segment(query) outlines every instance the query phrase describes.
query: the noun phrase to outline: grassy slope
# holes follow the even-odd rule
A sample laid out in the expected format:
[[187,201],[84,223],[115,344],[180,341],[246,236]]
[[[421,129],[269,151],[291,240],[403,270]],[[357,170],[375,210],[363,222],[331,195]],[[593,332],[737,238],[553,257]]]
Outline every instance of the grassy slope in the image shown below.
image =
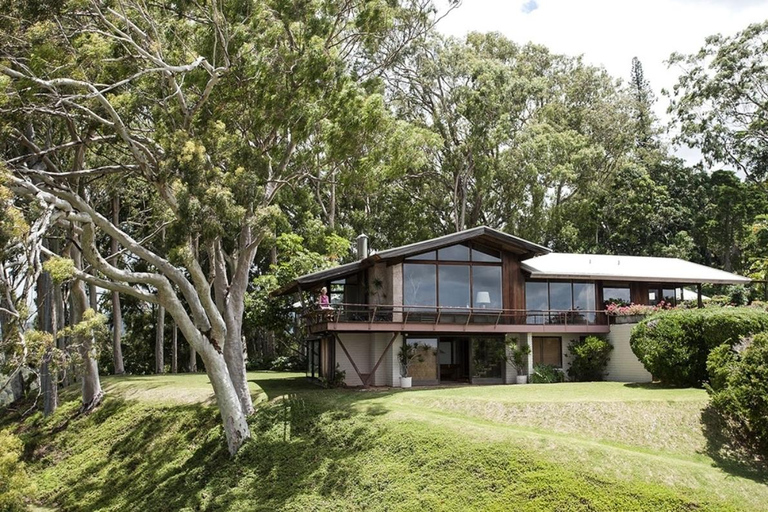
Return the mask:
[[15,427],[27,444],[27,454],[42,505],[70,510],[170,510],[185,509],[270,510],[507,510],[513,507],[522,510],[761,510],[768,501],[768,490],[762,482],[725,473],[707,455],[699,418],[707,397],[703,391],[631,387],[615,383],[471,387],[396,392],[319,390],[288,374],[250,374],[259,408],[251,422],[254,440],[246,444],[234,460],[227,455],[215,409],[210,404],[210,387],[204,375],[113,378],[104,379],[109,398],[99,410],[85,418],[75,416],[76,398],[74,392],[52,419],[36,416]]

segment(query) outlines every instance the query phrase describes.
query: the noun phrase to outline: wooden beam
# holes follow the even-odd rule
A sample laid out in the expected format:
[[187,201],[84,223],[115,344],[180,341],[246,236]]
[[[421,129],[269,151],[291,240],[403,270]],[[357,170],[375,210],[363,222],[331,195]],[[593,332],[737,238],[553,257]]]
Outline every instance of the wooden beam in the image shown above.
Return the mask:
[[379,366],[383,360],[385,355],[393,344],[396,338],[398,337],[399,333],[395,332],[384,350],[374,366],[370,374],[366,378],[363,384],[366,388],[368,387],[370,378],[374,375]]
[[366,383],[367,379],[366,380],[359,370],[355,362],[347,350],[345,346],[340,338],[337,333],[334,332],[333,335],[335,339],[339,344],[347,357],[360,380],[366,388],[367,387]]
[[697,307],[699,308],[703,308],[702,289],[702,284],[700,283],[698,284],[697,285]]

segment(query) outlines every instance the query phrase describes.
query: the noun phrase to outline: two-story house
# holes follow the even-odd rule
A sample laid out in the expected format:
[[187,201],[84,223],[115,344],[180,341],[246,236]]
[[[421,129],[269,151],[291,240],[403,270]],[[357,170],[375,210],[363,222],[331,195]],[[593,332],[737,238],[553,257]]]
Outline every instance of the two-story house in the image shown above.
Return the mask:
[[499,351],[508,350],[504,337],[532,347],[524,373],[529,373],[537,362],[567,368],[567,346],[570,341],[593,333],[605,337],[614,347],[608,369],[609,380],[641,382],[652,379],[629,348],[630,325],[614,325],[604,311],[606,301],[653,305],[663,301],[674,304],[683,298],[683,287],[696,288],[700,306],[702,283],[745,284],[748,278],[674,258],[554,253],[544,247],[488,227],[480,227],[372,254],[367,254],[367,237],[358,237],[358,261],[300,277],[275,293],[279,295],[328,288],[331,309],[314,308],[305,316],[308,323],[309,376],[329,378],[337,367],[345,371],[347,386],[398,386],[400,374],[397,354],[403,342],[420,346],[424,355],[410,368],[414,384],[425,385],[454,382],[489,383],[511,383],[516,379],[513,366],[499,357]]

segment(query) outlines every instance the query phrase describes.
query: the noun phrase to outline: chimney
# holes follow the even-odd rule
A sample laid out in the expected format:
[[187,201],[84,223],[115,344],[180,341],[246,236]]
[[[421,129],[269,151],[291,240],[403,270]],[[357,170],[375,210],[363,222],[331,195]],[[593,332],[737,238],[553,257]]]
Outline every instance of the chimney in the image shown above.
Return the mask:
[[356,238],[357,246],[357,256],[360,260],[364,259],[368,257],[368,238],[366,234],[361,234]]

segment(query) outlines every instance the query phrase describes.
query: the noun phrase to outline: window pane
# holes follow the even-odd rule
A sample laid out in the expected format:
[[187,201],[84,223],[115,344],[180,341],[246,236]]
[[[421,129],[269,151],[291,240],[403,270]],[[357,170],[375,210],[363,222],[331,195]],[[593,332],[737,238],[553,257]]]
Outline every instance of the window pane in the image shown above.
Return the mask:
[[546,364],[558,367],[562,367],[561,350],[561,338],[557,337],[533,337],[533,358],[534,364]]
[[439,305],[453,307],[469,307],[471,303],[470,292],[469,266],[463,265],[441,265],[438,270],[439,278]]
[[409,375],[416,381],[432,381],[437,380],[437,356],[438,340],[435,338],[408,338],[407,343],[415,348],[415,356],[409,369]]
[[473,276],[474,307],[478,308],[501,309],[502,305],[502,300],[501,295],[502,291],[501,274],[501,267],[489,266],[474,266],[472,270]]
[[548,298],[548,286],[547,282],[542,282],[530,281],[526,283],[526,308],[529,312],[528,317],[528,323],[534,323],[539,324],[544,322],[545,315],[541,313],[536,314],[536,311],[546,311],[549,309]]
[[433,261],[436,260],[436,252],[432,251],[430,252],[429,252],[407,258],[407,260],[429,260]]
[[462,245],[455,245],[438,250],[438,259],[442,261],[469,261],[469,247]]
[[675,289],[663,289],[663,300],[667,303],[673,305],[675,304]]
[[622,304],[627,305],[631,303],[630,295],[630,291],[629,286],[625,287],[603,287],[603,300],[605,304],[610,303]]
[[478,246],[475,246],[472,250],[472,260],[476,262],[491,262],[500,263],[501,261],[500,255],[499,251]]
[[550,296],[549,300],[550,304],[550,309],[555,310],[568,310],[572,309],[572,297],[571,282],[562,283],[564,282],[550,282],[549,287],[549,292]]
[[573,323],[594,323],[596,314],[588,311],[596,309],[595,300],[595,287],[594,283],[583,283],[573,282],[573,293],[574,309],[583,312],[578,314],[579,316],[573,318]]
[[505,345],[502,339],[498,338],[473,338],[473,365],[473,372],[472,376],[476,378],[501,378],[502,369],[505,353]]
[[404,305],[417,305],[436,306],[436,266],[428,264],[404,264]]

